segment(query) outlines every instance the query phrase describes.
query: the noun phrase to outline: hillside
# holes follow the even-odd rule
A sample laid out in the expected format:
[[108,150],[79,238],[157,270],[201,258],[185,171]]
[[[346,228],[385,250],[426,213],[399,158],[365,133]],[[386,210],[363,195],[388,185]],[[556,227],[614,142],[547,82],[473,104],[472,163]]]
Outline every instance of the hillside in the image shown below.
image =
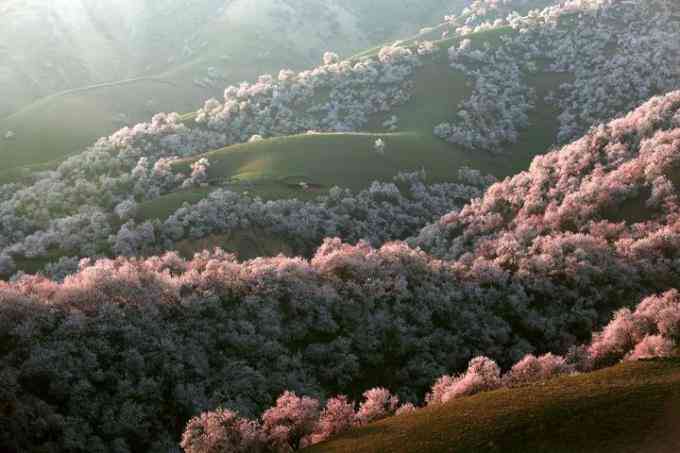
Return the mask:
[[[343,393],[351,401],[364,399],[356,414],[362,424],[395,412],[400,402],[432,406],[508,385],[605,368],[623,361],[670,355],[680,340],[680,245],[680,210],[675,179],[678,166],[680,91],[651,99],[627,115],[593,129],[577,141],[535,159],[530,169],[475,193],[466,186],[447,183],[426,185],[419,174],[402,175],[391,184],[377,183],[358,194],[336,188],[317,201],[283,200],[267,201],[220,189],[193,205],[185,205],[164,222],[124,223],[113,241],[117,259],[72,260],[49,275],[22,275],[0,286],[0,378],[7,383],[0,422],[12,436],[0,440],[18,451],[37,448],[88,452],[94,445],[137,452],[164,452],[177,443],[188,425],[185,446],[200,445],[211,419],[232,421],[264,442],[282,442],[294,450],[303,444],[300,432],[276,427],[288,420],[273,415],[301,405],[319,418],[319,402]],[[200,239],[249,240],[229,235],[234,231],[290,239],[293,244],[315,248],[307,258],[279,256],[242,261],[222,250],[203,250],[189,258],[162,251]],[[80,217],[56,224],[53,233],[10,246],[13,251],[52,243],[97,245],[82,238],[100,240],[106,216],[82,210]],[[630,390],[658,403],[658,386],[643,373]],[[630,200],[638,202],[640,216],[624,220],[609,217]],[[451,211],[407,241],[402,241],[441,211]],[[585,388],[616,399],[615,387],[592,388],[584,376]],[[487,185],[491,182],[469,170],[460,177]],[[594,400],[578,400],[573,407],[585,411]],[[153,128],[175,127],[156,117]],[[633,412],[646,427],[648,411]],[[206,171],[205,162],[195,166],[194,177]],[[308,422],[302,432],[311,435],[316,423]],[[129,214],[130,205],[117,208],[120,215]],[[446,207],[473,198],[461,208]],[[633,404],[623,393],[623,409]],[[92,159],[90,169],[102,163]]]
[[[471,167],[481,173],[504,177],[525,169],[532,157],[543,153],[555,144],[572,140],[599,123],[631,110],[654,93],[662,93],[679,86],[680,76],[668,55],[680,55],[680,27],[673,4],[659,0],[653,2],[570,3],[471,27],[461,26],[458,17],[448,17],[443,27],[451,33],[450,38],[390,45],[348,61],[326,52],[323,65],[302,72],[285,70],[225,89],[223,100],[209,99],[199,111],[189,115],[157,114],[151,121],[124,128],[59,164],[55,171],[36,173],[30,178],[15,179],[16,185],[0,186],[3,261],[33,272],[61,257],[110,256],[116,253],[116,241],[131,231],[148,235],[186,203],[195,203],[213,190],[225,190],[273,201],[293,197],[312,201],[337,186],[358,192],[369,190],[374,181],[387,182],[398,173],[425,169],[429,183],[464,183],[457,174]],[[176,227],[171,237],[155,235],[153,253],[162,252],[179,240],[205,238],[200,229],[180,233]],[[438,208],[413,225],[424,226],[443,213]],[[449,211],[461,206],[464,197],[458,196],[448,204]],[[48,188],[53,198],[43,199],[36,195]],[[19,145],[22,138],[15,136],[2,142]],[[314,234],[316,243],[307,243],[306,250],[313,250],[321,238]],[[17,153],[17,159],[31,160],[31,153]],[[152,223],[128,226],[128,220]],[[390,239],[406,239],[402,230]],[[10,168],[5,174],[16,178],[19,174]]]
[[533,386],[499,390],[457,400],[440,407],[427,408],[415,413],[390,418],[353,430],[334,439],[302,451],[317,453],[442,452],[492,452],[599,453],[605,451],[620,453],[671,453],[680,449],[680,436],[677,430],[680,411],[680,360],[673,359],[628,363],[590,374],[560,378]]
[[[97,139],[118,129],[145,120],[158,111],[194,111],[204,98],[221,94],[225,85],[255,78],[260,74],[290,67],[298,70],[319,61],[324,51],[331,49],[346,55],[387,40],[410,34],[462,5],[462,1],[447,2],[442,0],[386,2],[391,7],[366,8],[361,1],[327,2],[322,6],[311,0],[220,0],[116,1],[59,0],[47,3],[34,0],[9,0],[0,5],[0,42],[14,44],[0,46],[0,91],[6,94],[0,102],[0,138],[10,131],[17,135],[13,141],[0,140],[0,155],[3,159],[0,183],[15,179],[39,164],[46,164],[77,152]],[[389,15],[375,13],[387,9],[393,12]]]
[[[419,452],[670,453],[680,450],[680,67],[680,3],[674,0],[476,0],[438,24],[431,17],[443,0],[406,1],[324,0],[100,0],[0,0],[0,36],[15,42],[23,26],[41,29],[25,38],[39,56],[53,53],[60,63],[30,59],[17,47],[0,44],[0,88],[30,79],[31,88],[17,93],[0,124],[0,447],[0,453],[169,453]],[[157,113],[162,98],[187,105],[184,113]],[[412,25],[431,20],[434,25],[412,34]],[[337,39],[339,55],[324,48]],[[109,130],[93,143],[89,133]],[[251,81],[227,85],[242,74]],[[120,115],[133,104],[141,110]]]
[[[501,153],[471,152],[463,147],[448,144],[432,134],[434,126],[455,115],[461,103],[473,93],[463,73],[449,69],[445,53],[441,53],[420,58],[422,66],[415,67],[409,100],[386,111],[370,115],[365,125],[359,128],[370,132],[322,133],[268,138],[261,142],[238,144],[177,162],[178,171],[188,172],[188,164],[206,157],[211,163],[208,173],[208,180],[221,185],[220,181],[247,178],[271,183],[276,180],[299,175],[325,187],[340,186],[359,190],[366,187],[370,181],[388,179],[397,172],[423,168],[434,181],[450,180],[460,167],[471,167],[499,177],[512,175],[523,169],[531,158],[549,148],[554,142],[559,127],[556,110],[543,101],[527,116],[531,127],[520,134],[517,143],[505,144]],[[546,71],[530,75],[528,79],[539,100],[565,82],[571,79],[570,75]],[[481,32],[468,37],[481,45],[496,42],[498,37],[496,32]],[[254,192],[269,198],[279,198],[289,196],[285,191],[277,192],[260,191],[256,187]],[[374,142],[379,139],[385,140],[386,147],[384,155],[372,153]],[[383,125],[392,118],[399,118],[395,131]],[[345,171],[344,166],[331,163],[335,159],[356,164]],[[244,165],[239,156],[247,156],[248,163]],[[437,44],[443,46],[453,43],[447,40]]]

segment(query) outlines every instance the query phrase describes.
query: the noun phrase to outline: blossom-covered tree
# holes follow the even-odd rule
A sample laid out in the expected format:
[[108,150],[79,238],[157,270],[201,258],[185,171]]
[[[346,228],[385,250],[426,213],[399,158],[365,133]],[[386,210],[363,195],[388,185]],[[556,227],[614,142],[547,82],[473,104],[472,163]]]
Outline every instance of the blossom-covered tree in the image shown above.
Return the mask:
[[190,421],[183,435],[181,445],[186,453],[251,453],[264,452],[266,443],[260,427],[257,423],[241,418],[235,413],[228,410],[220,410],[212,412],[204,413]]
[[485,357],[476,357],[470,361],[467,371],[463,374],[454,377],[450,376],[442,376],[432,388],[432,392],[427,397],[428,404],[444,403],[452,399],[475,394],[484,391],[495,389],[501,387],[501,371],[499,366],[493,361]]
[[304,439],[313,433],[319,417],[319,401],[308,397],[297,397],[293,392],[284,392],[277,400],[275,406],[265,411],[262,417],[262,424],[269,443],[276,446],[283,452],[287,449],[296,450],[300,447]]
[[373,388],[363,393],[364,399],[360,406],[356,416],[360,423],[368,423],[374,421],[393,415],[398,408],[399,404],[399,398],[393,395],[386,388]]
[[319,418],[314,431],[308,440],[312,445],[328,439],[333,436],[348,430],[357,423],[356,413],[354,403],[350,402],[346,396],[341,395],[329,399]]

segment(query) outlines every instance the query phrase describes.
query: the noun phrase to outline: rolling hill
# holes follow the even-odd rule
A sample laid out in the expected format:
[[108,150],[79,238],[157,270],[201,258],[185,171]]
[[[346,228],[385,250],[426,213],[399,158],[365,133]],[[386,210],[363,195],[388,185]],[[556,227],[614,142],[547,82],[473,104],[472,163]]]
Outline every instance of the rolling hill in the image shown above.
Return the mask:
[[[558,68],[542,56],[534,56],[535,65],[522,73],[526,91],[531,93],[532,105],[526,112],[525,127],[518,130],[515,138],[501,143],[491,154],[482,149],[471,150],[462,143],[446,144],[433,135],[433,127],[459,115],[466,100],[480,96],[474,90],[474,77],[459,68],[450,68],[450,57],[442,50],[421,58],[421,65],[414,69],[410,99],[402,104],[391,107],[388,112],[371,114],[361,129],[373,135],[362,134],[363,143],[354,135],[317,134],[278,138],[228,147],[193,157],[188,161],[178,161],[178,168],[186,173],[189,163],[207,157],[212,163],[207,175],[212,183],[239,190],[241,185],[232,183],[243,179],[260,181],[259,185],[248,189],[267,198],[287,197],[291,195],[287,187],[275,182],[291,177],[302,177],[319,185],[331,187],[335,185],[357,189],[365,187],[368,181],[387,178],[389,171],[401,171],[423,168],[437,181],[454,174],[459,167],[472,167],[501,178],[512,175],[524,169],[534,156],[541,154],[559,141],[584,131],[597,120],[588,112],[585,124],[569,124],[566,120],[574,117],[552,97],[567,85],[585,87],[579,69]],[[454,48],[469,39],[471,49],[508,48],[511,53],[513,45],[505,44],[517,32],[510,27],[494,27],[460,37],[432,41],[433,48],[444,49]],[[300,153],[301,149],[336,149],[343,140],[345,153],[350,153],[352,161],[357,163],[361,171],[337,172],[344,166],[331,164],[332,171],[323,166],[329,160],[323,153]],[[582,32],[567,15],[558,26],[547,23],[541,26],[558,36],[572,37]],[[383,160],[360,151],[370,149],[369,139],[383,139],[387,141],[387,152]],[[611,42],[593,51],[594,58],[613,57],[616,53]],[[615,109],[622,105],[626,93],[603,101]],[[378,57],[379,49],[372,49],[349,61],[360,62],[364,58]],[[402,44],[415,52],[422,40],[415,39]],[[621,18],[614,13],[608,27],[621,27]],[[669,87],[677,84],[678,74],[672,77]],[[386,127],[391,119],[398,119],[396,126]],[[181,204],[182,198],[176,194],[170,197]],[[320,156],[316,164],[311,161],[315,155]],[[244,155],[248,155],[248,163],[242,163]],[[629,46],[621,42],[621,50]],[[565,135],[570,126],[575,128]],[[393,129],[399,133],[390,136]]]
[[356,429],[329,441],[301,451],[316,453],[442,452],[459,453],[476,452],[598,453],[605,451],[620,453],[671,453],[680,448],[680,436],[677,429],[680,423],[680,359],[628,363],[590,374],[560,378],[533,386],[499,390],[457,400],[439,407],[425,408],[415,413],[393,417]]
[[[424,60],[424,65],[415,70],[412,98],[407,102],[391,109],[385,113],[372,115],[364,129],[371,132],[329,133],[318,133],[269,138],[258,142],[234,145],[176,162],[177,171],[187,172],[190,163],[206,157],[211,163],[207,176],[213,184],[239,190],[240,185],[234,181],[255,181],[260,183],[246,189],[268,199],[306,195],[299,188],[292,192],[276,181],[298,176],[326,188],[337,186],[359,190],[366,187],[371,180],[387,180],[400,171],[424,169],[432,181],[450,181],[461,167],[472,167],[501,178],[520,172],[532,158],[550,148],[558,131],[557,109],[541,99],[571,77],[567,74],[546,71],[530,75],[529,82],[540,100],[536,109],[529,114],[530,128],[523,132],[516,143],[506,145],[502,153],[471,152],[460,146],[452,146],[434,136],[432,127],[455,115],[461,102],[470,96],[472,89],[462,73],[449,69],[445,54],[440,53]],[[193,198],[190,193],[185,201],[178,193],[149,202],[151,207],[172,198],[173,204],[168,204],[168,211]],[[497,42],[498,32],[482,32],[468,37],[481,45]],[[379,139],[386,141],[386,152],[382,156],[372,152],[374,142]],[[399,120],[398,132],[393,132],[383,124],[395,115]],[[461,40],[445,40],[436,44],[445,47]],[[342,162],[353,162],[352,166],[341,165]],[[143,218],[152,218],[153,210]]]
[[0,102],[0,138],[11,132],[16,135],[13,141],[0,140],[0,155],[3,160],[0,182],[15,180],[36,169],[75,153],[125,124],[136,124],[158,111],[192,111],[207,97],[218,95],[225,85],[255,78],[260,74],[288,67],[299,69],[319,61],[324,51],[331,49],[345,54],[414,32],[422,26],[433,22],[451,10],[459,9],[463,2],[429,1],[425,4],[409,0],[389,2],[391,15],[375,14],[386,9],[379,4],[367,9],[361,1],[329,2],[323,5],[307,0],[267,0],[245,1],[238,0],[164,1],[110,1],[98,2],[62,0],[48,3],[32,0],[10,0],[0,5],[0,42],[15,44],[0,46],[0,90],[7,94]]
[[[117,206],[133,203],[137,222],[164,221],[187,202],[194,204],[213,190],[227,190],[267,200],[295,198],[311,200],[337,186],[359,191],[368,190],[374,180],[388,181],[399,172],[425,169],[431,183],[458,182],[458,170],[470,167],[502,179],[526,168],[531,159],[556,145],[580,136],[592,126],[626,112],[653,95],[680,86],[680,75],[668,55],[680,55],[677,5],[659,0],[644,2],[566,4],[462,29],[456,17],[430,31],[433,41],[416,38],[363,53],[345,60],[334,54],[324,55],[324,65],[303,72],[281,70],[277,76],[262,75],[256,82],[227,87],[222,100],[210,99],[199,111],[186,115],[157,115],[151,121],[122,129],[83,153],[75,154],[64,162],[48,161],[36,166],[36,155],[48,160],[49,152],[22,150],[22,134],[2,141],[17,148],[5,157],[18,167],[6,169],[4,175],[18,184],[4,191],[5,228],[4,254],[31,271],[60,256],[111,255],[111,241],[126,220],[115,214]],[[88,215],[107,226],[84,228],[90,235],[80,243],[56,239],[70,229],[82,229]],[[124,97],[131,85],[146,84],[165,90],[175,88],[156,79],[144,79],[109,87]],[[47,186],[63,195],[60,202],[40,200],[34,192]],[[43,144],[57,140],[47,126]],[[452,37],[435,39],[448,29]],[[83,209],[99,211],[98,216],[83,213]],[[97,91],[85,90],[82,94],[95,97]],[[49,114],[50,121],[66,115]],[[82,120],[96,121],[96,114]],[[32,173],[55,168],[56,172]]]

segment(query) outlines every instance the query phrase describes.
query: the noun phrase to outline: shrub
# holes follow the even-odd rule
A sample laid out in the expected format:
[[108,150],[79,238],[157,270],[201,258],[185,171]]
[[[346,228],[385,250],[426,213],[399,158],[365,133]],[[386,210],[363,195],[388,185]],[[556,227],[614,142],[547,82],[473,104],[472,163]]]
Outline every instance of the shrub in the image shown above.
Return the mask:
[[480,392],[495,389],[501,387],[501,371],[499,366],[492,360],[486,357],[476,357],[470,361],[466,372],[456,377],[446,376],[441,377],[436,383],[427,398],[428,404],[444,403],[450,400],[464,396],[473,395]]
[[374,388],[367,391],[363,394],[364,400],[361,404],[356,415],[358,421],[363,424],[378,420],[393,415],[398,408],[399,398],[393,395],[386,388]]
[[514,385],[546,380],[559,375],[575,372],[575,366],[567,363],[566,358],[549,353],[539,357],[529,354],[513,366],[509,373],[504,376],[504,382],[508,385]]
[[318,422],[314,431],[310,437],[310,444],[319,443],[333,436],[348,430],[357,422],[356,412],[353,403],[348,401],[347,397],[343,395],[328,399],[325,407],[320,416]]
[[295,393],[286,391],[277,400],[275,406],[265,411],[262,417],[262,426],[269,444],[283,451],[289,449],[293,451],[298,450],[304,438],[312,434],[319,417],[319,400],[307,397],[297,397]]

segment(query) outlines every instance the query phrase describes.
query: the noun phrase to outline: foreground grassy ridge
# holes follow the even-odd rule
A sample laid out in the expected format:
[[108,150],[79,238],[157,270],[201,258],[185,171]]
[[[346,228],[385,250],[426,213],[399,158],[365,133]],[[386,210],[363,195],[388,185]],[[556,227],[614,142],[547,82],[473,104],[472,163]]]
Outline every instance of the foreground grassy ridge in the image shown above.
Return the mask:
[[457,400],[442,406],[425,409],[413,414],[390,418],[352,431],[335,439],[308,449],[308,453],[449,452],[542,452],[549,453],[654,452],[680,452],[680,359],[670,359],[627,363],[593,373],[561,378],[532,386],[499,390]]

